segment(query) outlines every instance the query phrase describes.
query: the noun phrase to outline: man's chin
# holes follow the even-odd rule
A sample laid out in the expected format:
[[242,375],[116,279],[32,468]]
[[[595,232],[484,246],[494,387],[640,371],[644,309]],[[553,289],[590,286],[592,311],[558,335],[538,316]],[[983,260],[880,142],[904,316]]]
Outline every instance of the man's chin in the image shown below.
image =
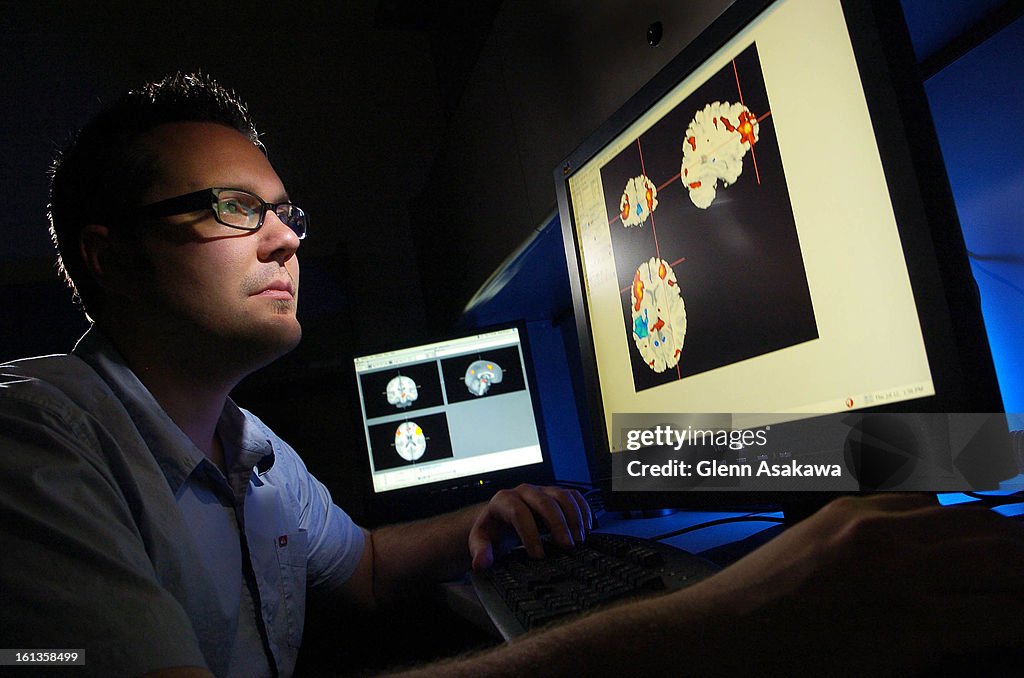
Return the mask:
[[278,322],[269,327],[260,328],[259,332],[254,332],[243,338],[239,338],[239,352],[247,354],[252,363],[252,371],[259,369],[286,355],[297,347],[301,340],[302,334],[301,325],[293,317],[289,323]]
[[292,318],[291,323],[283,327],[276,328],[277,331],[268,336],[269,343],[279,352],[275,359],[284,355],[295,349],[301,341],[302,335],[302,328],[300,323],[296,319]]

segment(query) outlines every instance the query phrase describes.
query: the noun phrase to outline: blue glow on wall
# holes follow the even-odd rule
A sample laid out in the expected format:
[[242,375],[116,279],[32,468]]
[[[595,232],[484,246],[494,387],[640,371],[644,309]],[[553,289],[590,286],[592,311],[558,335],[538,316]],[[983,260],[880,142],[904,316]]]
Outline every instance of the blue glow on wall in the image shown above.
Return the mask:
[[1024,139],[1019,122],[1024,105],[1024,21],[1022,17],[927,81],[926,89],[949,176],[974,273],[980,289],[984,318],[1007,412],[1024,413],[1024,280]]

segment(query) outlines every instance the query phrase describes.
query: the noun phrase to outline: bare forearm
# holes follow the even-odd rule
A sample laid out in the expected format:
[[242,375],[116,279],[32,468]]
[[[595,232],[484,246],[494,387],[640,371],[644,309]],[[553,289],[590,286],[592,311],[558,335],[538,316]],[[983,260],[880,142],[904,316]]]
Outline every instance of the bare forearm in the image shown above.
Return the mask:
[[374,553],[374,595],[383,604],[400,598],[410,589],[421,588],[424,583],[447,581],[458,577],[469,569],[468,534],[482,507],[477,505],[437,517],[404,524],[389,526],[374,530],[372,534]]
[[529,552],[537,557],[542,555],[540,525],[549,530],[555,543],[567,548],[584,538],[592,523],[589,507],[578,491],[522,484],[512,489],[498,490],[489,502],[431,519],[380,529],[370,533],[368,548],[353,579],[359,583],[350,587],[358,591],[356,598],[387,606],[424,590],[423,584],[450,580],[462,574],[470,567],[485,568],[490,566],[496,552],[510,545],[512,539],[520,539]]
[[[546,675],[791,674],[908,675],[936,666],[941,659],[987,648],[1021,648],[1019,621],[1024,615],[1024,584],[1019,575],[1024,567],[1024,535],[1019,524],[985,510],[941,508],[914,494],[840,499],[719,573],[683,591],[632,605],[624,605],[513,643],[486,654],[431,667],[432,675],[466,676],[517,675],[521,672]],[[970,633],[957,620],[972,619]]]
[[555,628],[525,636],[499,648],[473,656],[460,658],[409,672],[407,676],[472,676],[477,677],[519,675],[664,675],[667,669],[676,668],[693,675],[719,674],[726,665],[741,671],[743,663],[735,650],[741,645],[736,615],[730,616],[720,603],[713,602],[707,592],[696,588],[636,604],[616,607]]

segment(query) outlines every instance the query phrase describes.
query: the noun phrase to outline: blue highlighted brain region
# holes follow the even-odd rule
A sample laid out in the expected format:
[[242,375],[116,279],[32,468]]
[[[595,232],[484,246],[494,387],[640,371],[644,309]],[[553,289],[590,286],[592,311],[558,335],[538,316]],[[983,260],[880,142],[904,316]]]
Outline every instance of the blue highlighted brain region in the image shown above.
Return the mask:
[[640,264],[636,271],[631,289],[631,306],[634,344],[652,371],[659,373],[676,366],[679,361],[686,333],[686,312],[676,276],[670,264],[662,259],[654,257]]
[[[614,291],[621,312],[623,351],[637,393],[819,338],[818,330],[769,97],[756,45],[752,42],[693,89],[674,91],[629,128],[638,135],[617,139],[600,158],[600,181],[593,184],[607,220],[609,248],[614,262]],[[602,234],[594,231],[594,257],[607,257]],[[576,190],[581,201],[589,200],[582,182]],[[601,223],[594,218],[586,227]]]
[[624,227],[642,226],[657,208],[658,203],[657,196],[657,188],[645,174],[628,180],[620,200],[620,217]]

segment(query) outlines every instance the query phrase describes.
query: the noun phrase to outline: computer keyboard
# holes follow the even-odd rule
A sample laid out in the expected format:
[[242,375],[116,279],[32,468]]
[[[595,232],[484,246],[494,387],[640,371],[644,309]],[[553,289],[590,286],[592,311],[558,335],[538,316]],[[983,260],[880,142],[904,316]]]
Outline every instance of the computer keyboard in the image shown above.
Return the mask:
[[629,536],[604,533],[591,533],[583,544],[567,551],[545,540],[545,559],[532,560],[521,547],[498,559],[490,569],[472,574],[472,579],[477,595],[495,626],[506,640],[555,621],[623,599],[676,590],[692,584],[718,571],[719,566],[689,553],[656,541]]

